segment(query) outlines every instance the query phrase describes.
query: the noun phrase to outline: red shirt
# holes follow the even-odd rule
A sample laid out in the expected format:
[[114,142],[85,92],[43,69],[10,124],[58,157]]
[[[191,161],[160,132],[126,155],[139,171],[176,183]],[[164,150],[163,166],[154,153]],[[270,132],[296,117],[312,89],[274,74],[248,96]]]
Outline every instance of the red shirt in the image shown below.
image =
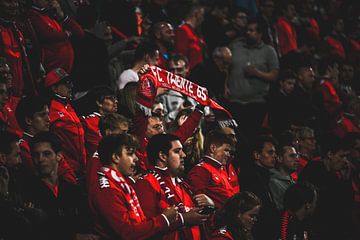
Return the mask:
[[74,171],[83,171],[85,166],[86,158],[86,154],[84,144],[84,130],[78,117],[73,109],[70,104],[61,102],[60,99],[52,99],[50,105],[49,111],[50,125],[50,131],[57,135],[60,140],[62,144],[62,149],[64,157]]
[[276,25],[277,31],[278,29],[279,48],[281,56],[283,56],[290,52],[298,49],[296,31],[294,27],[287,19],[283,17],[279,17]]
[[[153,217],[161,214],[163,210],[175,204],[183,203],[186,210],[194,206],[191,195],[184,186],[185,182],[179,178],[174,178],[175,184],[165,169],[154,168],[154,173],[161,177],[162,181],[164,181],[164,186],[160,187],[160,182],[153,173],[149,173],[142,178],[138,179],[135,185],[135,189],[138,194],[140,203],[146,217]],[[183,239],[200,239],[200,230],[198,226],[190,227],[188,227],[181,229],[183,235]],[[180,240],[180,231],[174,229],[173,231],[162,234],[154,239]],[[165,194],[163,189],[169,188],[169,194]],[[169,200],[168,197],[174,194],[173,199]]]
[[[95,226],[95,232],[100,235],[104,239],[120,239],[135,240],[146,239],[159,232],[167,230],[168,226],[164,216],[160,215],[150,218],[143,219],[137,212],[142,212],[140,205],[134,209],[129,202],[129,195],[133,190],[132,185],[120,183],[126,181],[122,175],[116,170],[110,167],[102,167],[98,174],[98,182],[90,186],[89,197],[89,205],[92,213]],[[137,198],[136,194],[131,196],[132,199]],[[126,185],[126,188],[122,187]]]
[[45,9],[40,9],[34,6],[29,10],[29,17],[33,25],[37,35],[39,41],[43,49],[43,63],[47,72],[58,67],[63,69],[70,74],[73,66],[74,58],[74,52],[73,48],[69,39],[69,35],[64,31],[66,30],[70,31],[74,35],[79,38],[82,38],[84,36],[84,32],[80,25],[76,21],[70,17],[66,17],[60,24],[54,19],[50,17]]
[[185,23],[176,29],[175,34],[175,51],[187,57],[189,61],[189,66],[190,70],[195,66],[198,64],[203,62],[203,49],[205,45],[205,43],[202,37],[195,33],[191,26]]
[[234,186],[230,183],[228,175],[224,166],[219,162],[207,156],[205,156],[201,163],[195,166],[188,174],[188,182],[194,191],[194,195],[195,194],[203,193],[210,197],[215,203],[216,207],[221,208],[227,200],[235,194],[239,192],[239,186],[233,182]]
[[99,121],[101,117],[101,114],[95,112],[87,116],[83,116],[80,118],[82,125],[84,129],[85,143],[87,154],[88,156],[92,156],[94,154],[98,147],[99,143],[101,139],[101,136],[99,128]]

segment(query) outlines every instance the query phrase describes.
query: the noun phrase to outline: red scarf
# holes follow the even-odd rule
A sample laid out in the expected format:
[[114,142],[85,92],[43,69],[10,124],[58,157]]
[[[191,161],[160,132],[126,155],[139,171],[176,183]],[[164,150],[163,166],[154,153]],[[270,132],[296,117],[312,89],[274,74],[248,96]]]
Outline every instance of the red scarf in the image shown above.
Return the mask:
[[174,74],[156,66],[150,66],[150,71],[140,77],[139,82],[138,93],[141,93],[137,97],[137,102],[149,108],[151,107],[154,102],[155,97],[157,88],[161,87],[173,90],[181,93],[187,96],[192,98],[202,105],[204,106],[208,106],[214,109],[219,110],[225,113],[230,120],[222,121],[221,125],[227,126],[232,125],[237,126],[236,123],[232,118],[232,115],[228,111],[213,100],[209,98],[207,89],[196,84],[184,78]]
[[100,177],[101,186],[99,187],[106,187],[109,185],[108,181],[110,181],[115,187],[116,188],[121,189],[124,193],[126,201],[129,204],[132,211],[133,215],[130,215],[132,219],[139,223],[144,221],[147,219],[146,218],[142,210],[140,205],[136,194],[132,186],[128,184],[122,175],[117,171],[113,169],[106,167],[102,167],[99,173],[97,174],[102,175],[107,177]]

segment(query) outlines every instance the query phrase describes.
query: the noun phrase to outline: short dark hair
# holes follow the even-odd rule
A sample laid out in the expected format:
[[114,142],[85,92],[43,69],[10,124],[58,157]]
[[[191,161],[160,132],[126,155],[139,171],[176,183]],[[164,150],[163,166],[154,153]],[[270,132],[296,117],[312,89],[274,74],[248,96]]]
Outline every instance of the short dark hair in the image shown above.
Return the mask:
[[332,134],[328,134],[330,135],[326,135],[322,138],[321,149],[322,156],[327,156],[327,155],[329,152],[334,153],[336,153],[340,151],[341,150],[349,150],[352,148],[349,146],[340,138],[339,137]]
[[147,156],[150,163],[155,166],[157,161],[159,157],[159,153],[162,152],[166,154],[168,153],[172,146],[171,142],[173,141],[180,140],[177,136],[170,134],[157,134],[150,138],[150,140],[147,146]]
[[257,137],[252,141],[251,149],[251,153],[257,152],[258,153],[262,152],[263,149],[265,145],[265,143],[272,143],[275,147],[277,146],[277,142],[276,141],[273,137],[265,135],[261,135]]
[[155,56],[157,50],[159,50],[158,46],[153,42],[148,40],[144,40],[136,47],[134,58],[135,62],[142,60],[147,54],[151,56]]
[[113,90],[109,87],[105,85],[101,85],[103,86],[96,86],[89,91],[90,96],[96,101],[102,102],[104,101],[106,96],[116,96],[115,91]]
[[285,193],[283,203],[284,201],[284,208],[287,210],[296,211],[300,209],[307,203],[312,203],[315,197],[316,192],[315,188],[311,183],[305,182],[299,182],[290,186],[289,186]]
[[103,137],[99,144],[98,151],[99,156],[100,160],[103,165],[108,165],[111,163],[113,154],[117,154],[124,148],[122,147],[132,148],[136,148],[138,147],[138,143],[135,137],[129,134],[125,133],[121,134],[111,135],[105,136]]
[[19,142],[19,137],[16,135],[12,133],[10,133],[6,131],[0,131],[0,153],[6,154],[10,154],[11,152],[11,144]]
[[56,135],[52,133],[47,131],[37,133],[30,141],[29,144],[31,152],[33,151],[33,148],[35,144],[42,143],[50,143],[51,147],[55,153],[60,153],[58,152],[62,151],[62,147],[61,143],[59,139]]
[[113,130],[117,127],[119,123],[128,123],[131,121],[125,117],[124,116],[117,113],[110,113],[105,115],[100,118],[98,126],[101,134],[103,136],[107,135],[105,134],[107,129]]
[[224,144],[228,144],[232,145],[233,143],[232,139],[226,134],[222,131],[218,129],[214,130],[213,130],[208,133],[205,138],[204,149],[206,153],[209,153],[211,144],[215,144],[218,147]]
[[247,26],[251,24],[256,24],[256,29],[258,33],[263,34],[264,34],[265,30],[265,28],[263,24],[257,19],[250,19],[247,24]]
[[290,79],[296,79],[296,75],[292,70],[288,69],[284,70],[280,70],[279,77],[279,81],[284,81]]
[[44,107],[50,104],[43,98],[39,96],[25,96],[25,97],[21,99],[16,108],[15,113],[16,119],[19,125],[23,130],[27,130],[28,126],[26,122],[26,118],[31,118],[33,117],[35,113],[43,111]]

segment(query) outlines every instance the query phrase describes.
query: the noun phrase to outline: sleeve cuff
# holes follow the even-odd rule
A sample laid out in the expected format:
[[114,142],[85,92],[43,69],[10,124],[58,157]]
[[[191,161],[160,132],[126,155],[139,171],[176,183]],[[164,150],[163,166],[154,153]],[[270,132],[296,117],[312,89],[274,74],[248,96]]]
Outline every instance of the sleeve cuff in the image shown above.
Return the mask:
[[170,226],[170,223],[167,217],[163,214],[161,214],[164,218],[166,222],[168,227]]
[[179,214],[180,218],[183,226],[184,225],[185,225],[184,219],[182,214],[180,212]]
[[64,24],[69,18],[69,16],[65,16],[63,20]]

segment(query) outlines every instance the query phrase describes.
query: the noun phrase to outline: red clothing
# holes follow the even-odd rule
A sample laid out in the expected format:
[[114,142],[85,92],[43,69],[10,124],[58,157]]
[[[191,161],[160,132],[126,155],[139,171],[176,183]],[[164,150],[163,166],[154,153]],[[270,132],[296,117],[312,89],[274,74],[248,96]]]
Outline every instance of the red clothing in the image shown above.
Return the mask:
[[283,56],[290,52],[298,49],[296,31],[293,25],[287,19],[283,17],[279,17],[276,26],[278,33],[279,44],[279,48],[281,56]]
[[317,21],[315,20],[317,19],[312,18],[308,19],[310,20],[310,25],[307,29],[307,30],[309,34],[312,38],[313,40],[320,41],[320,28]]
[[89,193],[89,205],[93,216],[95,227],[95,232],[100,235],[104,239],[124,239],[129,240],[133,239],[137,240],[149,238],[150,237],[157,233],[169,229],[164,215],[160,215],[150,218],[144,218],[140,205],[136,204],[137,200],[137,196],[134,191],[131,185],[127,184],[125,179],[119,172],[112,168],[103,166],[98,174],[98,182],[91,186]]
[[21,138],[23,135],[23,131],[19,126],[16,119],[15,112],[16,108],[18,104],[21,99],[20,97],[10,96],[8,101],[5,105],[2,112],[3,112],[4,118],[5,119],[8,126],[7,131],[17,135],[17,136]]
[[325,38],[327,44],[330,49],[330,53],[333,55],[338,57],[344,60],[345,60],[346,57],[345,50],[341,42],[335,38],[331,36],[329,36]]
[[74,35],[79,38],[82,38],[84,36],[84,32],[80,25],[76,21],[70,17],[66,17],[60,24],[54,19],[50,17],[45,9],[40,9],[33,6],[29,13],[29,17],[33,25],[38,37],[38,39],[43,49],[43,64],[47,72],[58,67],[63,69],[70,74],[73,66],[74,58],[74,52],[73,48],[69,39],[69,35],[64,31],[66,30],[70,31]]
[[327,113],[331,116],[337,117],[339,116],[339,112],[342,106],[342,103],[333,85],[329,80],[325,79],[321,81],[320,86],[320,91],[322,96],[323,104]]
[[233,165],[230,163],[227,167],[228,181],[229,179],[230,184],[234,189],[236,192],[240,192],[240,188],[238,178],[238,173],[235,169]]
[[83,116],[80,118],[82,125],[84,129],[85,143],[87,154],[88,156],[92,156],[94,154],[98,147],[99,143],[101,139],[101,136],[99,128],[99,121],[101,117],[101,114],[94,112],[94,113],[87,116]]
[[234,240],[234,238],[229,231],[228,232],[225,228],[221,228],[223,229],[220,229],[213,233],[209,239],[210,240]]
[[102,164],[100,161],[99,156],[97,151],[95,151],[95,152],[92,156],[88,156],[87,162],[86,165],[86,183],[88,191],[90,189],[92,185],[96,184],[98,180],[98,177],[97,172],[100,171],[101,166],[102,168]]
[[[6,57],[11,68],[13,77],[12,82],[12,86],[14,91],[13,94],[20,97],[24,95],[24,90],[28,94],[32,93],[36,93],[35,86],[32,76],[28,57],[26,52],[25,47],[24,37],[22,33],[18,28],[15,22],[5,20],[0,17],[0,55]],[[25,89],[25,81],[27,82],[26,87],[29,89]]]
[[[135,189],[138,194],[140,203],[146,217],[153,217],[161,214],[163,210],[173,205],[178,205],[183,202],[185,209],[188,208],[195,207],[189,192],[184,186],[183,180],[179,178],[175,178],[176,186],[173,182],[166,170],[155,168],[153,173],[149,173],[142,178],[138,179],[135,185]],[[188,239],[200,239],[200,230],[198,226],[191,227],[183,228],[180,230],[174,230],[167,233],[161,234],[161,236],[155,236],[155,239],[171,240]],[[161,176],[161,183],[163,180],[164,184],[162,188],[159,181],[156,177]],[[166,188],[170,189],[167,194],[162,190]],[[174,195],[171,199],[167,198],[172,195]],[[182,238],[180,238],[180,234],[183,234]]]
[[[320,157],[316,157],[310,158],[308,156],[302,155],[300,152],[299,156],[299,160],[297,170],[298,176],[302,170],[303,170],[310,161],[320,161],[321,159]],[[295,174],[294,176],[296,176]]]
[[334,130],[334,134],[340,137],[340,138],[344,137],[347,133],[354,132],[360,133],[360,128],[353,123],[350,119],[345,116],[344,116],[338,121],[337,122]]
[[188,182],[194,191],[194,194],[204,193],[212,199],[215,203],[216,207],[221,208],[227,200],[235,194],[239,192],[239,186],[233,182],[234,186],[232,186],[229,180],[229,177],[224,166],[219,162],[207,156],[205,156],[201,163],[195,166],[188,174]]
[[202,63],[204,59],[203,56],[203,49],[205,45],[203,38],[196,33],[195,32],[190,25],[184,23],[176,29],[175,34],[175,51],[187,57],[189,61],[189,65],[190,71],[195,66],[200,63]]
[[49,111],[50,125],[50,131],[58,136],[62,144],[62,149],[64,157],[74,171],[83,171],[85,166],[86,160],[86,156],[84,138],[84,130],[78,117],[73,109],[70,104],[61,102],[65,100],[59,98],[55,99],[51,100]]

